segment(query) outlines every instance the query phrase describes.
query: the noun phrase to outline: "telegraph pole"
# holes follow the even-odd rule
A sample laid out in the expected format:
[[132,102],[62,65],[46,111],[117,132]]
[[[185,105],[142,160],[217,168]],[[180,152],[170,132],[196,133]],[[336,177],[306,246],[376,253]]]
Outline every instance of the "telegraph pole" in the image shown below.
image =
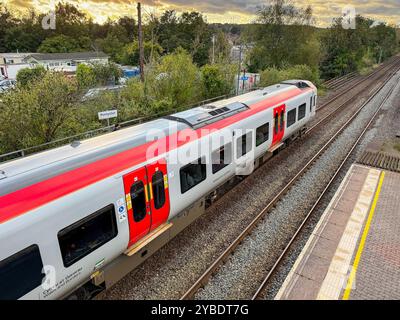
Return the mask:
[[144,53],[143,38],[142,21],[141,4],[139,1],[137,5],[138,17],[138,31],[139,51],[139,56],[140,72],[141,80],[143,83],[145,79],[144,74]]
[[242,58],[242,44],[240,44],[239,51],[239,63],[238,70],[237,83],[237,87],[236,94],[239,95],[240,79],[241,72]]
[[212,37],[212,45],[213,43],[212,52],[212,64],[216,63],[215,62],[215,44],[216,40],[215,33]]

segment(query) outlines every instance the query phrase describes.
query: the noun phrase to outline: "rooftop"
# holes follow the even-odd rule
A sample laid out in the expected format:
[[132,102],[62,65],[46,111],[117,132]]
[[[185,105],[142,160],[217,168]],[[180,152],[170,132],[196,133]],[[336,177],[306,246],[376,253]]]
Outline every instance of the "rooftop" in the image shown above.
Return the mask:
[[27,58],[31,57],[35,59],[40,61],[51,60],[84,60],[89,59],[108,58],[108,54],[107,56],[104,52],[84,52],[62,53],[34,53],[27,56]]

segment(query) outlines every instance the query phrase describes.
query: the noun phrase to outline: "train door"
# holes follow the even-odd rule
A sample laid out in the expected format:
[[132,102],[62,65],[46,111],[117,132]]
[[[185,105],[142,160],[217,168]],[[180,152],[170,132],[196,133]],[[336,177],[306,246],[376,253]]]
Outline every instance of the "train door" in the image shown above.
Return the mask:
[[131,246],[162,224],[167,221],[169,214],[170,207],[169,198],[166,163],[158,162],[137,170],[124,176],[123,179],[127,206],[130,231],[130,238],[129,247]]
[[152,215],[151,231],[157,228],[168,220],[170,210],[169,193],[168,182],[167,167],[165,161],[160,161],[155,163],[148,166],[147,168],[149,180],[150,202]]
[[286,119],[285,121],[285,117],[286,107],[287,106],[284,105],[274,108],[273,113],[274,118],[273,133],[273,138],[272,145],[276,145],[280,143],[284,136]]

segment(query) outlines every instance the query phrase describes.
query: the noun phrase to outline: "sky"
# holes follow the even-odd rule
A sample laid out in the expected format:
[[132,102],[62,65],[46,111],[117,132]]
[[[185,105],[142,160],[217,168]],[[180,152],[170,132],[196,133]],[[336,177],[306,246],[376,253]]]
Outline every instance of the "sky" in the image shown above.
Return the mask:
[[[179,12],[194,10],[201,12],[206,16],[208,22],[212,23],[216,22],[227,23],[248,23],[254,21],[257,10],[263,5],[268,4],[268,0],[142,0],[145,16],[151,13],[159,14],[163,11],[173,9]],[[319,0],[292,0],[296,6],[303,7],[310,5],[313,9],[315,21],[317,26],[325,27],[330,25],[332,18],[340,16],[344,8],[349,5],[353,7],[356,13],[381,21],[400,26],[400,0],[337,0],[333,1]],[[136,15],[136,2],[131,0],[64,0],[75,5],[93,17],[96,22],[104,22],[108,17],[115,18],[126,15]],[[0,0],[0,1],[13,8],[21,10],[32,7],[39,11],[46,12],[59,0]]]

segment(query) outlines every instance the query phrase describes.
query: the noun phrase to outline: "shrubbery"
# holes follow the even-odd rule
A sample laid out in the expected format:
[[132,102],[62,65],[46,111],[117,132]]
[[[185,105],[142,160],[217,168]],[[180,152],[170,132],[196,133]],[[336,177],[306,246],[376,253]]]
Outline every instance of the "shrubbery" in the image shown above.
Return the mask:
[[308,80],[312,82],[318,86],[320,81],[319,74],[318,70],[312,70],[312,68],[306,65],[297,65],[295,66],[284,69],[270,68],[265,70],[261,73],[260,86],[267,86],[279,83],[285,80],[292,79],[297,79]]

